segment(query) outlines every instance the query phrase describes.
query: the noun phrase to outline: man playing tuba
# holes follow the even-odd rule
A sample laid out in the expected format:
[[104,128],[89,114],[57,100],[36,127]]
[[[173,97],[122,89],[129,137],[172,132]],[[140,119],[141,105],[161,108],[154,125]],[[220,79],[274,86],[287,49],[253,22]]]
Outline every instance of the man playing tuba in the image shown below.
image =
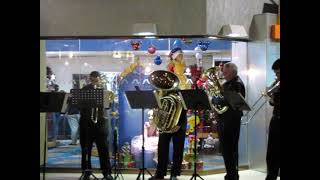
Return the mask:
[[[186,114],[186,110],[182,108],[181,100],[180,102],[178,97],[175,93],[170,94],[170,91],[162,91],[160,90],[162,98],[161,99],[162,108],[163,109],[170,106],[170,110],[167,116],[161,116],[166,118],[168,115],[169,122],[165,122],[163,123],[159,122],[164,119],[158,117],[157,125],[160,132],[158,146],[158,161],[156,173],[153,177],[149,178],[149,180],[162,179],[166,176],[167,172],[168,159],[169,153],[169,145],[172,137],[173,143],[173,165],[171,169],[171,173],[170,180],[176,180],[178,175],[180,177],[181,166],[183,159],[184,142],[186,130],[187,122]],[[150,76],[151,80],[150,79],[151,84],[156,81],[160,78],[159,82],[173,82],[163,85],[164,89],[170,89],[170,85],[174,86],[175,82],[180,82],[179,87],[181,89],[187,88],[186,82],[186,78],[183,73],[185,69],[185,65],[183,61],[183,53],[181,48],[173,48],[169,56],[171,60],[171,62],[168,67],[169,71],[173,72],[174,74],[167,71],[159,71],[159,76],[155,74]],[[176,102],[174,105],[166,102]],[[166,127],[158,127],[162,124]],[[174,124],[168,128],[168,124]],[[160,114],[158,110],[155,112]],[[171,109],[176,109],[172,112]],[[166,79],[164,78],[169,77]]]

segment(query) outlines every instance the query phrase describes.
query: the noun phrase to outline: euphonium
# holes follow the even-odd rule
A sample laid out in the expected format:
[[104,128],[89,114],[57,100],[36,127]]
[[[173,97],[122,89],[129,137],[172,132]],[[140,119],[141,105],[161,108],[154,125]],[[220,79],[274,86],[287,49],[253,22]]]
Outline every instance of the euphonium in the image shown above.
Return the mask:
[[182,109],[182,101],[176,90],[179,84],[179,79],[174,73],[167,71],[161,70],[152,72],[149,77],[149,81],[154,87],[156,89],[155,92],[156,97],[160,103],[161,107],[153,110],[153,121],[156,125],[160,133],[173,133],[178,130],[177,126],[180,116]]
[[207,78],[207,85],[205,88],[208,94],[213,98],[215,103],[213,105],[214,110],[219,114],[222,114],[227,111],[229,107],[225,105],[222,105],[224,97],[223,98],[222,92],[223,90],[220,84],[218,77],[218,67],[212,67],[205,71],[202,75],[203,78]]

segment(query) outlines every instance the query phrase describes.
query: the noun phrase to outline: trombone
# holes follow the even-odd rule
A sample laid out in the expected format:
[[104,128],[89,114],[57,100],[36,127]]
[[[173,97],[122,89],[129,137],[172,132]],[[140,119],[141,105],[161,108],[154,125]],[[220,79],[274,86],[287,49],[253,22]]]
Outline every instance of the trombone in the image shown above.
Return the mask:
[[[264,106],[268,99],[272,98],[272,94],[277,91],[280,87],[280,80],[278,80],[276,79],[268,89],[267,87],[267,91],[261,93],[261,96],[257,99],[255,103],[253,104],[252,109],[254,109],[254,107],[262,98],[263,97],[267,97],[267,98],[264,102],[264,103],[260,105],[258,109],[254,111],[254,113],[247,122],[241,124],[244,125],[248,124],[260,109]],[[248,115],[250,111],[249,111],[243,116],[247,116]]]

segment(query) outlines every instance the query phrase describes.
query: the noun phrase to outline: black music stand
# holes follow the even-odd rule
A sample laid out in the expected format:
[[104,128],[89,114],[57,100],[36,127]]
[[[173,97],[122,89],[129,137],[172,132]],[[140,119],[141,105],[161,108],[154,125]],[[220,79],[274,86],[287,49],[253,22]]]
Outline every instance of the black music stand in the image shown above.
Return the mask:
[[137,91],[125,91],[127,98],[132,109],[142,109],[142,118],[141,122],[142,134],[142,168],[140,168],[140,170],[137,180],[139,180],[139,179],[142,173],[142,179],[144,180],[144,171],[147,171],[150,176],[152,176],[152,174],[145,168],[144,161],[144,154],[145,150],[144,145],[144,109],[159,108],[157,107],[161,106],[157,100],[153,91],[151,90],[146,91],[142,91],[138,88],[140,87],[135,86],[135,87]]
[[[96,110],[94,111],[98,110],[95,108],[103,108],[105,104],[104,101],[104,90],[102,89],[71,89],[71,95],[72,99],[71,100],[71,104],[74,105],[78,106],[80,108],[93,108]],[[86,169],[84,173],[80,176],[79,180],[86,174],[89,174],[93,176],[95,180],[98,180],[98,178],[93,174],[91,169]],[[88,164],[88,160],[89,160],[88,154],[86,154],[86,164]],[[88,137],[86,143],[86,147],[88,150]],[[86,133],[88,136],[88,128],[85,128],[87,132]],[[87,123],[87,126],[89,126],[89,119]],[[97,119],[98,114],[96,111],[96,117]]]
[[[67,100],[68,97],[66,93],[56,92],[40,92],[40,112],[61,112],[63,108],[65,105],[64,104]],[[44,153],[43,158],[44,156],[43,173],[43,180],[45,180],[46,166],[46,153],[47,135],[47,120],[45,120],[45,128],[44,147]]]
[[113,138],[114,136],[113,143],[114,159],[113,167],[114,169],[114,180],[116,180],[118,177],[120,180],[120,175],[122,179],[124,179],[120,169],[118,167],[119,155],[118,148],[119,150],[118,145],[118,119],[115,119],[115,125],[113,133]]
[[249,111],[251,111],[251,109],[247,102],[246,102],[244,98],[240,93],[233,91],[224,91],[223,94],[226,100],[234,110]]
[[188,90],[183,90],[179,91],[179,94],[181,98],[183,101],[185,107],[189,109],[193,109],[195,117],[195,132],[194,151],[194,171],[192,176],[190,180],[191,180],[194,178],[196,180],[196,177],[198,177],[203,180],[204,180],[197,172],[196,168],[196,164],[197,144],[197,135],[196,112],[199,109],[205,110],[208,109],[213,109],[209,101],[209,98],[205,91],[201,89],[197,89],[195,90],[192,89]]

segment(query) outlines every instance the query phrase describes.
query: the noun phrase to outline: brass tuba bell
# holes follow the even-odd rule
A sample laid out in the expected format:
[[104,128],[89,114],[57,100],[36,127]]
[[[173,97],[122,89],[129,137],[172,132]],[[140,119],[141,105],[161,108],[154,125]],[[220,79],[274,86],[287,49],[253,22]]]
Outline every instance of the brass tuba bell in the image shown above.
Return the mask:
[[[218,99],[223,100],[224,98],[222,94],[223,89],[220,84],[218,77],[218,67],[216,66],[214,67],[212,67],[206,70],[202,75],[203,78],[207,78],[207,85],[205,88],[205,89],[209,96],[210,96],[215,99]],[[218,114],[222,114],[227,111],[229,107],[228,106],[217,103],[216,102],[213,106],[213,107]]]
[[149,77],[149,81],[152,86],[156,89],[155,92],[156,97],[161,104],[161,108],[153,109],[153,121],[156,125],[160,133],[175,133],[178,129],[176,127],[178,123],[182,109],[182,102],[178,93],[174,91],[178,88],[179,84],[179,79],[174,73],[167,71],[162,70],[158,70],[151,73]]

